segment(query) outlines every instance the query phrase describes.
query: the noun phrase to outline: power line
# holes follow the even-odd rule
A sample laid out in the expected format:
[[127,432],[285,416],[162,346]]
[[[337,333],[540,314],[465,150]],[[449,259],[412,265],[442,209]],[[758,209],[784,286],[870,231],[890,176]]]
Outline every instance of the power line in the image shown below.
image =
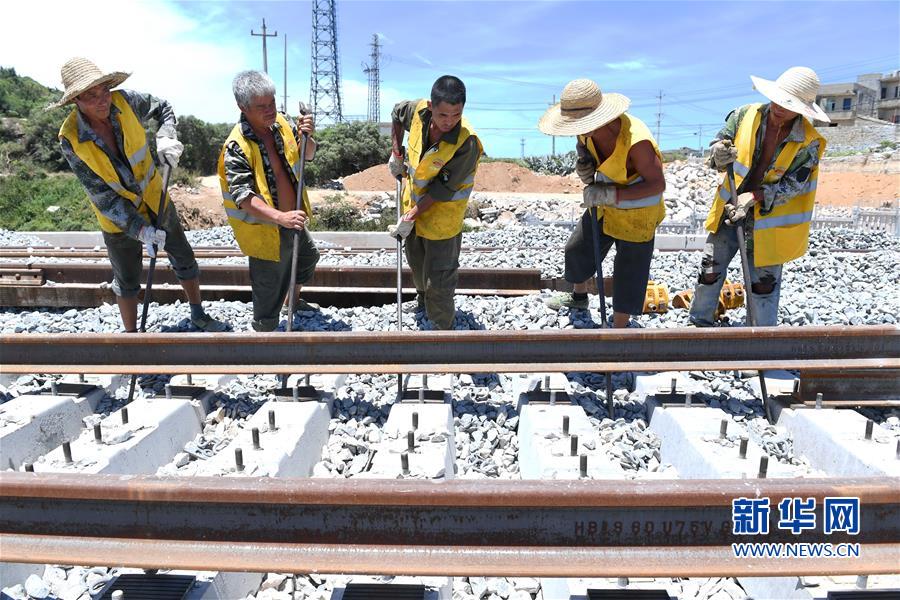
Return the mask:
[[251,29],[250,36],[262,37],[263,68],[264,72],[268,73],[267,62],[267,43],[266,41],[268,37],[277,37],[278,34],[277,31],[273,34],[266,34],[266,23],[264,17],[262,20],[262,33],[256,33]]

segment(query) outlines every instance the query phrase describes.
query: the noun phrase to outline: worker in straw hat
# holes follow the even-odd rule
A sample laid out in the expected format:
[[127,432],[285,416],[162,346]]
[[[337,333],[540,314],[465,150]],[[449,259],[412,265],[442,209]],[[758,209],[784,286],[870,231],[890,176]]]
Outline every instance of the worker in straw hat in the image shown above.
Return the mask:
[[584,184],[582,205],[586,210],[566,244],[564,277],[574,286],[574,291],[550,298],[545,303],[551,308],[588,309],[587,282],[596,271],[591,208],[596,207],[601,262],[615,244],[613,311],[614,327],[626,327],[631,316],[642,312],[654,246],[655,230],[666,214],[663,199],[665,182],[660,151],[647,126],[637,118],[626,113],[630,100],[621,94],[605,93],[590,79],[579,79],[569,82],[562,91],[560,103],[553,106],[540,119],[538,126],[545,135],[577,135],[576,172]]
[[718,189],[705,223],[709,232],[690,311],[690,321],[699,326],[711,326],[728,265],[738,251],[736,227],[743,227],[746,241],[751,285],[750,296],[757,326],[772,326],[776,324],[783,264],[805,255],[815,198],[819,162],[825,149],[825,141],[813,127],[812,120],[828,122],[829,118],[815,102],[820,82],[815,72],[807,67],[791,67],[774,81],[750,76],[755,88],[771,102],[746,105],[729,112],[724,126],[711,144],[709,165],[722,171],[732,164],[737,192],[736,202],[731,202],[731,193],[726,176]]
[[61,76],[65,90],[61,99],[51,106],[76,105],[60,127],[59,136],[62,153],[86,191],[101,228],[113,271],[113,288],[125,330],[131,332],[137,331],[137,308],[142,268],[142,242],[150,255],[154,254],[154,244],[166,251],[169,261],[189,300],[192,325],[204,331],[224,331],[227,325],[207,315],[202,306],[199,284],[199,269],[191,247],[184,234],[174,205],[168,199],[164,205],[164,214],[158,215],[163,183],[152,151],[148,151],[146,120],[155,119],[159,125],[156,148],[159,163],[166,162],[174,169],[184,147],[176,138],[176,119],[171,106],[165,101],[150,95],[127,90],[110,91],[124,82],[130,74],[122,72],[103,73],[93,62],[83,58],[73,58],[62,65]]

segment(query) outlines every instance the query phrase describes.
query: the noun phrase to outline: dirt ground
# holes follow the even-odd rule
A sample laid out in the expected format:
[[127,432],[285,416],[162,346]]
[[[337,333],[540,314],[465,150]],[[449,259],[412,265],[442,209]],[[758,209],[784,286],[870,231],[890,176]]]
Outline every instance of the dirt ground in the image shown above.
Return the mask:
[[[537,174],[530,170],[512,163],[492,162],[481,164],[478,168],[475,184],[475,191],[502,192],[564,193],[580,193],[582,186],[576,178]],[[386,165],[378,165],[344,178],[343,183],[346,191],[392,191],[395,187],[395,181],[391,178]]]
[[[900,173],[865,173],[857,171],[837,171],[828,169],[820,172],[817,193],[817,202],[823,206],[848,206],[877,207],[894,204],[900,199]],[[540,175],[512,163],[491,162],[480,165],[476,178],[475,190],[489,192],[534,193],[579,193],[582,187],[574,176],[566,177]],[[174,186],[171,194],[187,227],[191,229],[205,228],[227,224],[222,207],[217,175],[202,178],[200,187],[194,191]],[[349,193],[349,200],[362,208],[366,202],[365,194],[353,192],[393,191],[395,186],[386,165],[377,165],[343,179],[344,187]],[[327,196],[337,193],[333,190],[310,189],[310,198],[314,207]]]

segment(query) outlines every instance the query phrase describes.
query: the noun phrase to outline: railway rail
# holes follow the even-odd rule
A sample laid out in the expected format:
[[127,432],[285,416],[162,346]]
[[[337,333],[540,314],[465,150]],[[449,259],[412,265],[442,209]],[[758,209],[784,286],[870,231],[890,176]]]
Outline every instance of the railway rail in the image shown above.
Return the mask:
[[[900,478],[649,481],[499,481],[333,480],[261,478],[210,478],[170,479],[147,476],[76,475],[0,472],[0,546],[3,560],[45,563],[116,564],[139,567],[300,572],[328,572],[339,561],[346,573],[434,575],[569,576],[703,576],[894,573],[900,548]],[[732,533],[732,500],[739,497],[768,498],[772,504],[794,497],[852,496],[860,499],[860,534],[806,535],[803,540],[860,543],[859,559],[734,559],[730,543],[747,540]],[[791,533],[769,535],[765,541],[790,542]]]
[[893,326],[822,326],[795,328],[786,327],[590,330],[377,332],[169,334],[165,333],[119,335],[101,334],[0,334],[5,373],[390,373],[568,372],[665,371],[705,371],[747,369],[796,369],[813,371],[900,369],[900,328]]

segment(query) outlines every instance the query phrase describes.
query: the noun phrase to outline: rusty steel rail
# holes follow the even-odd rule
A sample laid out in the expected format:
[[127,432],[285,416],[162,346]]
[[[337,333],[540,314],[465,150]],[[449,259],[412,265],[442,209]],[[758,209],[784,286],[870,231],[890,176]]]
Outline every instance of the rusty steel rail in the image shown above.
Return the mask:
[[886,368],[875,371],[846,369],[830,371],[806,372],[801,370],[797,387],[791,400],[815,407],[817,395],[822,393],[822,406],[861,406],[865,405],[900,406],[900,368]]
[[[386,574],[443,575],[467,574],[573,576],[728,576],[754,574],[895,573],[900,543],[900,478],[620,481],[506,481],[336,480],[288,478],[160,478],[152,476],[81,475],[4,472],[0,474],[0,561],[66,564],[111,564],[143,567],[242,570],[326,571],[338,558],[347,572]],[[856,497],[860,499],[859,535],[824,534],[822,527],[799,536],[777,528],[778,510],[770,511],[770,534],[749,539],[732,533],[732,499],[768,497],[773,508],[785,497],[816,498],[819,519],[824,497]],[[732,542],[859,542],[860,558],[837,561],[737,560],[730,555]]]
[[[0,264],[0,305],[12,307],[77,307],[98,306],[114,299],[110,288],[100,285],[112,280],[112,269],[108,262],[82,262],[62,263],[31,261]],[[361,302],[389,302],[385,295],[396,295],[396,271],[395,267],[319,265],[310,283],[304,285],[304,297],[338,306],[355,305]],[[513,296],[534,293],[542,288],[541,272],[536,269],[483,269],[461,268],[457,293],[464,295],[494,295]],[[202,293],[205,299],[250,300],[250,280],[247,264],[202,265]],[[184,297],[173,269],[160,268],[154,277],[158,284],[173,286],[169,289],[159,288],[161,295],[154,293],[158,302],[167,302]],[[407,268],[403,274],[403,285],[410,297],[415,293],[411,272]],[[51,280],[54,285],[42,285]]]
[[752,328],[498,331],[360,332],[290,333],[0,334],[4,372],[15,373],[442,373],[581,371],[587,372],[760,369],[802,369],[806,371],[845,369],[900,368],[900,328],[893,326],[842,326],[838,327],[762,327]]

